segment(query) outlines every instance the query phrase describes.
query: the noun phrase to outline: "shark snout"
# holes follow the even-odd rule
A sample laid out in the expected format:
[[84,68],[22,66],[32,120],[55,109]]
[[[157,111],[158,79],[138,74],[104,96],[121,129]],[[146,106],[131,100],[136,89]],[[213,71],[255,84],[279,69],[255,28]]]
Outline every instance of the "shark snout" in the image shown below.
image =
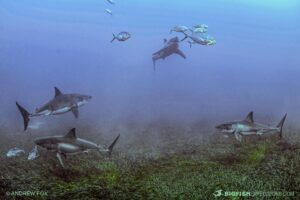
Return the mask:
[[219,130],[226,128],[225,127],[222,123],[221,125],[217,125],[215,128]]
[[84,96],[80,98],[79,97],[79,101],[82,101],[82,103],[88,103],[92,98],[92,96],[88,95],[86,95]]
[[220,131],[225,132],[227,132],[232,130],[232,128],[231,124],[219,124],[221,125],[216,125],[218,126],[214,127]]

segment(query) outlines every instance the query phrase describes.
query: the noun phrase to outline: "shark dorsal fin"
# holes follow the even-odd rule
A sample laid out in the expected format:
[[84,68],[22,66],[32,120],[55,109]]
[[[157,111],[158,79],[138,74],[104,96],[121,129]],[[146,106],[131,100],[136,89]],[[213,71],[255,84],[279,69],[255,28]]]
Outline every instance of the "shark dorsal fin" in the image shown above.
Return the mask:
[[253,117],[253,111],[252,111],[250,112],[249,112],[246,118],[246,121],[248,121],[252,123],[254,122]]
[[54,87],[55,91],[55,97],[60,96],[58,95],[62,95],[62,92],[56,87]]
[[67,138],[76,138],[76,130],[77,129],[73,128],[64,136]]

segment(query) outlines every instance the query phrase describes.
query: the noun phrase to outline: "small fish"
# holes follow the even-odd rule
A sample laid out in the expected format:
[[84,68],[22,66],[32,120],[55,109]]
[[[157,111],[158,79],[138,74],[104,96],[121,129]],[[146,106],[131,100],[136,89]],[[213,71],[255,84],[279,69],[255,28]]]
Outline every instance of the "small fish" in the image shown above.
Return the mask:
[[202,45],[209,46],[216,44],[216,40],[212,37],[208,35],[203,34],[199,36],[200,35],[195,34],[189,35],[185,33],[184,32],[185,37],[180,41],[183,41],[188,38],[192,40],[193,41],[188,41],[188,42],[190,45],[191,48],[193,44],[198,44]]
[[203,28],[208,29],[208,25],[204,24],[198,24],[200,25],[195,25],[192,27],[197,28]]
[[121,32],[117,35],[113,34],[113,40],[112,38],[111,43],[116,39],[119,41],[124,41],[128,40],[131,36],[131,34],[127,32],[123,31],[125,32]]
[[187,31],[188,29],[189,31],[189,28],[185,26],[177,26],[173,27],[170,31],[170,35],[172,32],[182,32],[183,33]]
[[105,9],[105,10],[108,14],[113,15],[111,10],[109,9]]
[[11,158],[11,157],[22,156],[20,155],[25,154],[25,151],[19,148],[15,147],[11,149],[7,152],[6,157]]
[[116,3],[112,0],[107,0],[107,2],[109,2],[110,4],[114,4]]
[[31,151],[28,156],[28,160],[33,160],[37,158],[38,156],[39,158],[38,149],[37,151],[37,146],[35,146]]
[[207,28],[201,27],[197,27],[199,28],[192,29],[190,30],[194,33],[206,33],[207,32]]

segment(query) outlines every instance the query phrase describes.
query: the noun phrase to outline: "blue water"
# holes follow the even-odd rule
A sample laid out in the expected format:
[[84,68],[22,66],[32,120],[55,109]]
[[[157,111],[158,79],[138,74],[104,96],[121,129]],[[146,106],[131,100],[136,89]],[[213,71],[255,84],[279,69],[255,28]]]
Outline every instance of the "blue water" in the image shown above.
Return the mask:
[[[94,100],[80,110],[80,119],[75,122],[80,124],[85,119],[95,123],[111,123],[112,126],[122,121],[130,120],[144,122],[150,122],[154,120],[176,120],[184,122],[203,120],[208,120],[213,124],[218,121],[244,116],[248,111],[253,110],[260,117],[270,117],[275,121],[279,120],[284,113],[288,113],[290,123],[300,121],[300,2],[296,0],[251,0],[247,1],[227,0],[211,0],[207,1],[195,0],[171,0],[161,1],[115,0],[116,5],[111,5],[105,0],[0,0],[0,121],[7,124],[15,124],[14,130],[22,130],[22,120],[15,106],[15,101],[20,101],[30,112],[54,96],[53,86],[57,86],[65,93],[80,93],[92,95]],[[175,55],[157,62],[157,70],[153,72],[151,54],[163,47],[163,39],[176,36],[183,37],[180,33],[169,34],[170,29],[177,25],[191,26],[203,23],[209,25],[208,32],[217,40],[217,44],[209,47],[196,45],[191,48],[185,41],[180,44],[180,48],[187,56],[187,60]],[[132,38],[125,42],[110,43],[113,34],[126,30],[132,34]],[[52,117],[59,120],[70,120],[70,124],[75,123],[72,114]],[[106,8],[112,9],[113,17],[104,12]]]

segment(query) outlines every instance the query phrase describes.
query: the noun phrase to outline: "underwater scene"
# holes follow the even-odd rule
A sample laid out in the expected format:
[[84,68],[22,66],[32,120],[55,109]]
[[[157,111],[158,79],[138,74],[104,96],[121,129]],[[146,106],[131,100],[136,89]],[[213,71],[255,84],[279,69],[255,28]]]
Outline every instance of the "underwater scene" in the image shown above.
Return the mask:
[[300,1],[295,0],[79,0],[0,0],[0,200],[101,200],[149,200],[198,200],[223,199],[228,200],[254,199],[287,200],[300,198]]

